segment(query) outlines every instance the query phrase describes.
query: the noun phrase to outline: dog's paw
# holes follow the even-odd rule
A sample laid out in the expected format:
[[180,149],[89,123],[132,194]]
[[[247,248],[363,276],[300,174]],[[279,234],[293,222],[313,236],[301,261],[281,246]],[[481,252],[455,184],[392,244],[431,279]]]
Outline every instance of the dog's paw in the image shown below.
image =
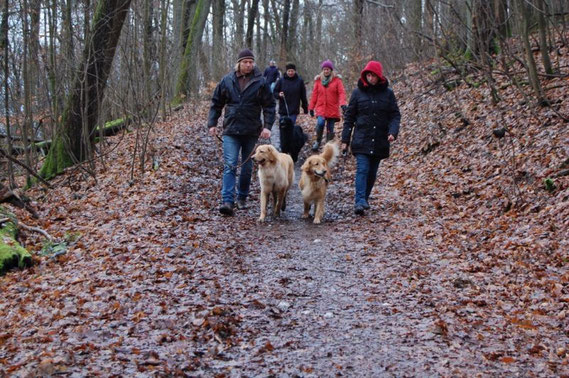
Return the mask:
[[313,224],[321,224],[321,219],[315,218],[313,222]]
[[260,217],[256,220],[261,223],[265,222],[265,217]]
[[309,218],[309,214],[307,212],[306,214],[302,214],[301,218],[304,219],[305,219]]

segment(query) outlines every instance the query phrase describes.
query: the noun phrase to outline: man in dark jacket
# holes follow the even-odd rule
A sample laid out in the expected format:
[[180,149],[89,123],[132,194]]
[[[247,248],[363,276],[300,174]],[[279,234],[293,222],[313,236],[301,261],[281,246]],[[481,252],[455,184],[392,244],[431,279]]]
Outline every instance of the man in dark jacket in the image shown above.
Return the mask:
[[342,135],[342,149],[346,150],[351,143],[351,151],[356,156],[355,203],[354,212],[359,215],[363,215],[365,211],[369,206],[368,200],[376,178],[380,160],[389,157],[390,145],[398,136],[401,116],[394,93],[388,86],[388,81],[383,75],[381,62],[370,60],[362,71],[356,88],[352,93],[349,104],[344,116],[344,125]]
[[279,79],[280,74],[278,68],[275,61],[273,60],[269,61],[269,65],[264,71],[263,75],[270,86],[271,92],[273,91],[277,80]]
[[[239,52],[235,71],[224,76],[215,89],[212,99],[209,113],[208,124],[210,136],[218,136],[217,122],[225,106],[222,137],[223,144],[224,166],[222,192],[222,204],[219,209],[220,213],[232,216],[235,200],[236,172],[240,151],[242,160],[237,193],[237,208],[245,208],[250,186],[253,164],[250,156],[259,137],[266,139],[270,138],[272,125],[275,119],[275,102],[268,84],[254,63],[254,54],[248,48]],[[261,111],[264,115],[261,121]]]
[[279,112],[280,118],[279,122],[280,130],[280,144],[282,153],[288,153],[293,157],[293,161],[297,161],[298,153],[293,150],[293,130],[297,117],[300,112],[301,103],[305,114],[308,114],[308,103],[306,93],[306,89],[303,79],[297,74],[295,64],[287,62],[285,75],[277,81],[274,92],[275,99],[279,99]]

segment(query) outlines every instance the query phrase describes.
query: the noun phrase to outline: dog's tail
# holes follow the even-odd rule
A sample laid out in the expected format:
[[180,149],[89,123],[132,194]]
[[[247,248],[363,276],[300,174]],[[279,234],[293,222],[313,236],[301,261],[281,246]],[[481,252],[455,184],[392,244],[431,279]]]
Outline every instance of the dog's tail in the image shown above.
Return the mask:
[[337,160],[337,158],[339,154],[339,147],[337,142],[328,142],[324,147],[321,156],[326,160],[329,167],[332,168],[335,164]]

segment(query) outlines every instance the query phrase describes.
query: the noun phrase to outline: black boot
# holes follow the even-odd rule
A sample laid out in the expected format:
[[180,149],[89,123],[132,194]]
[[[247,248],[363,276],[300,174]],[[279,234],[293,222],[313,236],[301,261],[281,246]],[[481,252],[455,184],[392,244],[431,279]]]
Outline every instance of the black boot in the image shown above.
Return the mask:
[[312,147],[312,151],[316,152],[319,149],[323,134],[323,129],[321,129],[317,128],[317,131],[316,140],[313,145]]
[[332,132],[327,132],[326,137],[326,142],[328,142],[334,139],[335,138],[335,134]]

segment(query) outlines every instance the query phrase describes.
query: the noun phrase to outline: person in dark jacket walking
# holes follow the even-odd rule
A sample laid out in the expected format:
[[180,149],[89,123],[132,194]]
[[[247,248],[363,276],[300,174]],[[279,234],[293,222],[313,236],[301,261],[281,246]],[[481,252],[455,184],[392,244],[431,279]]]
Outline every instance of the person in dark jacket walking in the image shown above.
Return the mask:
[[351,142],[351,151],[356,158],[355,197],[354,213],[362,216],[369,207],[368,200],[375,182],[380,161],[389,157],[390,149],[390,143],[396,140],[398,136],[401,116],[394,93],[388,86],[388,81],[383,75],[383,69],[381,63],[377,61],[370,61],[361,72],[361,76],[357,83],[357,87],[352,93],[344,118],[344,125],[342,135],[342,150],[346,151]]
[[277,66],[275,60],[270,60],[269,65],[264,71],[263,75],[270,86],[271,92],[273,92],[275,87],[276,83],[280,76],[280,73]]
[[[279,112],[280,118],[279,123],[280,127],[280,145],[282,153],[290,153],[294,161],[296,161],[292,148],[293,128],[296,122],[297,117],[300,112],[301,104],[305,114],[308,114],[308,104],[305,84],[301,77],[297,74],[295,64],[287,62],[285,75],[277,81],[274,91],[275,98],[279,100]],[[290,121],[286,121],[287,117]]]
[[[268,83],[254,63],[254,55],[248,48],[239,52],[237,63],[234,71],[224,76],[218,84],[212,97],[208,120],[209,135],[218,136],[217,122],[225,106],[222,137],[224,165],[222,191],[222,204],[219,209],[220,213],[227,215],[232,215],[235,201],[235,193],[237,165],[241,151],[241,168],[237,192],[237,208],[245,208],[250,186],[253,164],[250,156],[259,137],[266,139],[270,138],[272,125],[275,119],[275,102]],[[261,121],[261,111],[264,117]]]

